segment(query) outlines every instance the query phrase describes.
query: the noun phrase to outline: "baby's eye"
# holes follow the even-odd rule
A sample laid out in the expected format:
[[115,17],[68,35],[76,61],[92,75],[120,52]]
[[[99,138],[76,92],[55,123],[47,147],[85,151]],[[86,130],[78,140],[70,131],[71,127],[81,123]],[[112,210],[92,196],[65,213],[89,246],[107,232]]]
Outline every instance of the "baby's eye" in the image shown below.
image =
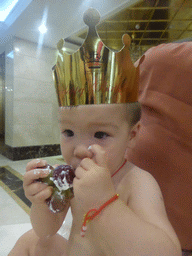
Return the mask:
[[106,132],[104,132],[98,131],[100,132],[96,132],[94,136],[95,138],[99,139],[103,139],[109,136]]
[[61,133],[63,134],[67,137],[73,137],[74,136],[74,132],[72,130],[66,129],[68,130],[65,130]]

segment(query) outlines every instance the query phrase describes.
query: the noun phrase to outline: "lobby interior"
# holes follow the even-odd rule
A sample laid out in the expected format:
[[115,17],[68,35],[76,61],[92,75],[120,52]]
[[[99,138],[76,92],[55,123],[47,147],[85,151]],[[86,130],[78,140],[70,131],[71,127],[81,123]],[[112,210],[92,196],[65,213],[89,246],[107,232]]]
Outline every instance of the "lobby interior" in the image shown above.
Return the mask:
[[[15,7],[6,20],[0,22],[2,30],[0,34],[0,241],[3,246],[0,247],[0,256],[6,256],[14,245],[17,239],[25,232],[31,228],[29,215],[30,209],[30,204],[24,196],[22,185],[22,178],[25,172],[26,164],[33,158],[43,158],[51,165],[64,163],[59,144],[60,136],[57,117],[57,103],[52,76],[52,68],[56,62],[57,54],[56,46],[60,38],[65,38],[65,52],[71,54],[79,48],[86,37],[87,29],[82,20],[83,12],[90,7],[98,9],[101,15],[101,22],[98,27],[98,34],[109,48],[119,50],[123,47],[122,40],[123,33],[128,33],[132,40],[130,49],[132,60],[136,61],[148,49],[159,44],[173,42],[189,41],[192,37],[192,2],[185,0],[171,0],[161,1],[157,0],[105,1],[94,1],[76,0],[76,5],[72,5],[70,1],[62,1],[44,0],[28,0],[25,7],[21,4]],[[68,237],[72,218],[69,211],[64,227],[59,231],[63,236]],[[46,18],[47,33],[41,35],[37,28]]]

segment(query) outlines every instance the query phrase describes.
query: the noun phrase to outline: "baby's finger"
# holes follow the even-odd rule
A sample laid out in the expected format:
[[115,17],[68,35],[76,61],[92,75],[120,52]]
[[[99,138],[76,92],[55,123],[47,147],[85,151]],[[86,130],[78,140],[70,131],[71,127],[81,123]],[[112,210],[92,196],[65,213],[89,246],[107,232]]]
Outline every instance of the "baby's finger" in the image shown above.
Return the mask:
[[34,198],[30,200],[34,203],[41,203],[43,202],[50,197],[51,197],[52,193],[52,188],[50,187],[46,187],[48,188],[44,189],[32,197]]
[[53,165],[53,167],[54,169],[59,166],[61,165],[58,164],[57,164]]
[[29,171],[36,168],[42,167],[42,168],[46,166],[47,165],[47,161],[42,159],[35,159],[33,160],[28,163],[27,162],[26,171]]
[[36,181],[37,182],[34,182],[28,186],[27,185],[27,189],[25,189],[25,193],[26,197],[30,197],[35,195],[43,190],[49,186],[47,184]]
[[94,161],[93,159],[88,158],[84,158],[80,163],[80,167],[84,169],[86,171],[92,168],[96,168],[98,166]]
[[98,164],[99,166],[106,167],[107,167],[106,157],[106,153],[104,149],[100,146],[96,144],[92,145],[89,147],[89,151],[90,150],[92,151],[94,155],[93,159],[97,165]]
[[79,168],[78,166],[76,170],[75,171],[75,175],[77,179],[81,179],[85,174],[86,170],[83,168],[79,166]]
[[47,177],[49,173],[49,169],[35,169],[33,170],[27,171],[24,176],[23,183],[23,185],[24,187],[29,185],[34,182],[34,181],[40,179],[38,178],[43,178]]

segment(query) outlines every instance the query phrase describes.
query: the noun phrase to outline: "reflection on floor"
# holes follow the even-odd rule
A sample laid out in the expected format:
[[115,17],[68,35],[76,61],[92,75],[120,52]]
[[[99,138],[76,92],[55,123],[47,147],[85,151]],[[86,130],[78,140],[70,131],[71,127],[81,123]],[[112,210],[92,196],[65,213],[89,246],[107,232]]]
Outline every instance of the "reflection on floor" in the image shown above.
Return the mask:
[[[0,245],[0,256],[7,256],[10,251],[14,245],[17,239],[24,233],[31,228],[30,220],[29,215],[29,208],[31,204],[24,194],[22,180],[25,170],[26,164],[31,160],[12,161],[1,155],[0,156]],[[45,157],[44,159],[51,165],[60,164],[64,163],[62,156],[55,156],[53,157]],[[70,222],[72,221],[70,212],[67,217],[66,225],[69,232],[70,226]],[[65,231],[63,229],[62,234],[67,237],[66,228]]]

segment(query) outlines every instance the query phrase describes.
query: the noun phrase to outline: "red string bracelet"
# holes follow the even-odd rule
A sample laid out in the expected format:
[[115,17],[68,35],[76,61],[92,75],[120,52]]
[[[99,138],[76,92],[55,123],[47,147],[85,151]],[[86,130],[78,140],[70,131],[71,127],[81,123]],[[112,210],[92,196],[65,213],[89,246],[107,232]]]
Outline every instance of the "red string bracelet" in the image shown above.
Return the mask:
[[[83,224],[81,228],[81,233],[80,233],[83,238],[85,235],[85,233],[87,229],[87,223],[91,220],[95,218],[105,207],[114,201],[119,197],[119,194],[117,194],[114,196],[100,207],[97,211],[97,209],[91,209],[84,215]],[[111,177],[115,176],[121,169],[126,163],[127,162],[126,158],[124,162],[117,171],[113,174],[112,175]],[[93,214],[89,216],[89,215],[92,211],[93,213]]]
[[[84,216],[83,224],[81,228],[81,233],[80,233],[83,238],[85,235],[85,233],[87,229],[87,224],[89,221],[94,219],[105,207],[117,199],[118,199],[119,195],[120,194],[115,194],[115,195],[101,206],[98,210],[96,209],[92,209],[87,212]],[[92,215],[88,215],[91,213],[93,212],[93,214]]]

